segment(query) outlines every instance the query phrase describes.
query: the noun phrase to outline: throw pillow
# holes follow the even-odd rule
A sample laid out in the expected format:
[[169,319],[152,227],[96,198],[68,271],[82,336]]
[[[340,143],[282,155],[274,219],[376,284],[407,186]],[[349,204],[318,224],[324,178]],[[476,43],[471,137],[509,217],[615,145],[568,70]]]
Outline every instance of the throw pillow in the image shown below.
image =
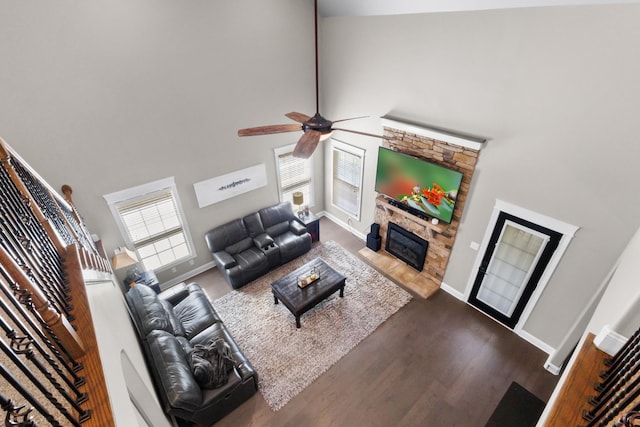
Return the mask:
[[213,338],[205,344],[196,344],[190,354],[189,358],[191,369],[196,380],[201,387],[210,389],[220,387],[228,382],[228,374],[233,368],[235,364],[230,347],[224,339],[219,338]]

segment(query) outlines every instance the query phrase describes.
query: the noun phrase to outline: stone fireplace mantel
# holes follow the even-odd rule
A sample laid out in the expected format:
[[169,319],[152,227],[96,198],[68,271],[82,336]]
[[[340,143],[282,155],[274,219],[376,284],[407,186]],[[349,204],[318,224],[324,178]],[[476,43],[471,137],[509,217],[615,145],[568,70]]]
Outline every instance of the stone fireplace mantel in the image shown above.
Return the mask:
[[388,128],[396,129],[400,131],[431,139],[441,141],[453,145],[477,151],[481,150],[486,140],[485,138],[474,136],[464,134],[429,125],[421,124],[397,118],[389,115],[385,115],[381,119],[383,127]]
[[428,241],[427,257],[422,271],[418,272],[382,249],[378,253],[366,248],[360,251],[361,255],[380,270],[421,297],[426,298],[438,290],[441,284],[455,239],[480,150],[486,139],[408,121],[385,115],[382,119],[385,139],[382,145],[387,148],[430,161],[462,173],[463,177],[451,223],[447,224],[442,222],[435,224],[413,215],[388,203],[387,199],[381,195],[376,198],[374,221],[380,225],[380,233],[385,247],[388,222],[393,222]]

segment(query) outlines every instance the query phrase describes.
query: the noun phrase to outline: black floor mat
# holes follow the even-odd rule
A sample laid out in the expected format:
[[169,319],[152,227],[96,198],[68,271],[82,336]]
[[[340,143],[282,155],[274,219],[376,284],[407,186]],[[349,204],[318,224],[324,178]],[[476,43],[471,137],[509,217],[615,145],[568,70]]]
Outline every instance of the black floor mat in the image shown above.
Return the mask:
[[509,388],[504,395],[485,426],[486,427],[534,427],[543,411],[545,406],[544,402],[517,383],[513,381]]

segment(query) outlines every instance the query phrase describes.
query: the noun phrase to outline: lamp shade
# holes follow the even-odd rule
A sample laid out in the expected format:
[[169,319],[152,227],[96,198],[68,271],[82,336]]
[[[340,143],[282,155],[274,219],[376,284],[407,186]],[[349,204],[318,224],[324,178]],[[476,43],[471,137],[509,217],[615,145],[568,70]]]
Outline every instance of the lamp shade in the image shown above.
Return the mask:
[[303,193],[301,192],[294,192],[293,195],[293,203],[296,205],[301,205],[304,203],[303,198]]
[[125,247],[121,247],[116,249],[114,257],[112,259],[112,264],[114,271],[137,263],[138,261],[137,257],[136,257],[135,253],[129,250]]

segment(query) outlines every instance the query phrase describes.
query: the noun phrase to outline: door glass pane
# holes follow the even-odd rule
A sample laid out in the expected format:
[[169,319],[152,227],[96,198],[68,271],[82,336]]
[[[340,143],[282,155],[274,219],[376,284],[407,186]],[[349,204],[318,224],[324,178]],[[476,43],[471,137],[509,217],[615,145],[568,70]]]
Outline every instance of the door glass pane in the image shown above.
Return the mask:
[[517,304],[522,293],[548,238],[532,231],[506,223],[501,235],[481,286],[478,292],[477,298],[497,311],[507,316],[511,316]]

